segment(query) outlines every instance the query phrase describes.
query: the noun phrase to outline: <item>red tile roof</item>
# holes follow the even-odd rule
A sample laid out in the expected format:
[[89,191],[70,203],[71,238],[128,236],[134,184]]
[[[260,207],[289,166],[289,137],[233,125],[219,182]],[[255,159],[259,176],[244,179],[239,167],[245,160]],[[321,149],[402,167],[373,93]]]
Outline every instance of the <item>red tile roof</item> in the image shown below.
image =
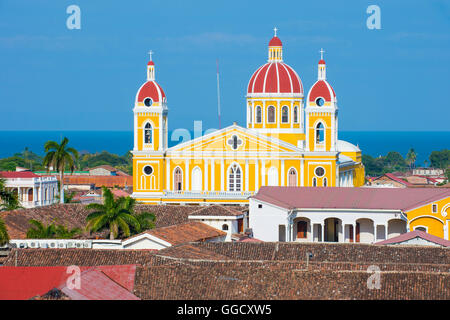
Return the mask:
[[407,210],[446,197],[450,197],[450,190],[443,188],[367,188],[333,187],[273,187],[265,186],[260,188],[258,193],[253,198],[276,205],[280,207],[289,209],[302,208],[328,208],[351,209],[368,209]]
[[134,289],[135,265],[123,265],[125,266],[89,267],[80,267],[81,275],[81,288],[76,290],[71,290],[66,287],[66,281],[74,272],[68,272],[68,268],[63,266],[41,267],[15,267],[7,266],[0,268],[0,300],[20,300],[29,299],[39,295],[43,295],[54,288],[61,288],[64,293],[72,299],[78,300],[79,299],[85,300],[102,299],[112,300],[117,299],[138,299],[130,293]]
[[88,185],[95,184],[96,187],[101,187],[103,186],[108,187],[112,187],[116,186],[123,187],[127,186],[130,187],[133,185],[133,176],[100,176],[80,175],[76,175],[78,176],[72,175],[74,176],[64,176],[64,183],[67,185]]
[[371,181],[374,181],[381,178],[381,177],[385,176],[392,180],[393,180],[406,186],[412,186],[412,184],[402,179],[391,173],[387,173],[374,179]]
[[191,242],[202,241],[218,237],[226,236],[226,233],[222,231],[212,227],[202,222],[194,221],[184,223],[166,227],[158,228],[146,231],[138,235],[129,238],[127,239],[131,239],[142,234],[146,233],[150,235],[154,236],[167,242],[174,245]]
[[197,210],[190,213],[190,216],[240,216],[244,214],[242,210],[242,208],[237,209],[232,207],[228,207],[219,205],[211,205],[209,206],[205,206]]
[[379,245],[383,245],[394,244],[403,242],[416,238],[421,238],[444,247],[450,247],[450,241],[441,238],[427,233],[422,231],[417,230],[413,230],[415,231],[408,232],[392,238],[375,243],[375,244]]
[[0,177],[7,178],[36,178],[41,177],[30,171],[0,171]]

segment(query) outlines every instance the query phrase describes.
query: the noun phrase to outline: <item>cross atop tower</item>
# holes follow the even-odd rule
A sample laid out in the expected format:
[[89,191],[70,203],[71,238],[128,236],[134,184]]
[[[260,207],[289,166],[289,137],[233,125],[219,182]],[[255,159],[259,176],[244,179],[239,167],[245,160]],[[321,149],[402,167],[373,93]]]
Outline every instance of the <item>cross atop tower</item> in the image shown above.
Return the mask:
[[272,30],[274,30],[274,36],[277,37],[277,31],[278,29],[276,27]]
[[154,53],[151,49],[148,53],[150,56],[150,61],[152,61],[152,54]]
[[325,53],[325,52],[321,47],[321,50],[319,51],[321,54],[321,60],[323,60],[323,53]]

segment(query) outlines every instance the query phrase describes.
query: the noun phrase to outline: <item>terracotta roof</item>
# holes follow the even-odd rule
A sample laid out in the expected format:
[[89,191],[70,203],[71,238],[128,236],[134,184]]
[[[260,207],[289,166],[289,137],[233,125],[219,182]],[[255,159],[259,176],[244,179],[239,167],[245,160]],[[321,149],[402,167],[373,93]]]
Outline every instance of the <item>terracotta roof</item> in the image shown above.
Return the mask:
[[30,171],[0,171],[0,177],[7,178],[36,178],[40,177],[40,176]]
[[117,171],[117,169],[109,165],[98,165],[100,166],[96,166],[88,169],[88,170],[92,170],[100,168],[102,168],[109,171]]
[[280,207],[288,209],[303,208],[328,208],[351,209],[373,209],[402,210],[404,211],[423,204],[450,196],[450,190],[439,188],[358,188],[336,187],[275,187],[263,186],[259,190],[252,198],[273,204]]
[[390,179],[402,184],[406,186],[412,186],[412,184],[407,181],[406,181],[391,173],[387,173],[374,179],[373,181],[377,181],[375,180],[379,179],[384,176],[388,177]]
[[270,46],[282,46],[282,42],[281,41],[277,36],[275,36],[270,40],[269,45]]
[[127,186],[130,187],[133,185],[133,176],[102,176],[80,175],[74,175],[72,176],[64,176],[64,183],[67,185],[88,185],[95,184],[96,187],[101,187],[103,186],[108,187],[112,187],[116,186],[123,187]]
[[[30,226],[28,222],[31,219],[39,220],[47,224],[56,221],[57,224],[62,224],[70,228],[84,228],[86,224],[86,216],[90,213],[83,204],[71,203],[66,204],[58,204],[28,209],[22,209],[10,211],[0,212],[0,217],[4,219],[6,225],[11,239],[26,239],[26,233]],[[190,213],[199,209],[198,206],[153,205],[145,205],[137,204],[134,210],[138,213],[146,211],[153,213],[156,217],[155,226],[158,228],[183,223],[189,221],[188,217]],[[104,233],[98,233],[91,235],[84,233],[81,237],[88,238],[93,238]]]
[[8,266],[0,268],[0,299],[5,300],[16,299],[20,300],[29,299],[38,295],[44,295],[53,288],[58,288],[69,298],[75,300],[96,300],[100,299],[111,300],[134,300],[139,299],[131,293],[134,288],[134,284],[136,265],[126,265],[122,266],[90,267],[80,267],[82,285],[80,289],[70,289],[65,285],[68,278],[73,272],[68,273],[67,267],[58,266],[48,267],[14,267]]
[[[173,245],[176,245],[189,242],[202,241],[218,237],[226,236],[226,233],[222,231],[212,227],[202,222],[194,221],[184,223],[160,228],[153,229],[143,232],[153,236],[154,236],[167,242]],[[137,236],[134,236],[127,239],[135,238]]]
[[445,247],[450,247],[450,241],[441,238],[419,230],[414,230],[386,240],[375,243],[375,244],[380,245],[396,244],[417,238],[420,238],[439,245]]
[[95,266],[118,265],[140,264],[143,265],[149,262],[156,250],[135,250],[113,249],[73,249],[69,248],[65,249],[22,249],[12,248],[3,266],[68,266],[72,265],[83,266]]
[[271,93],[280,93],[303,94],[303,86],[300,78],[296,72],[288,65],[282,62],[269,62],[257,69],[252,76],[248,84],[247,92],[248,94]]
[[190,216],[239,216],[244,214],[242,210],[239,210],[231,207],[218,205],[212,205],[208,206],[205,206],[200,209],[197,210],[190,213]]

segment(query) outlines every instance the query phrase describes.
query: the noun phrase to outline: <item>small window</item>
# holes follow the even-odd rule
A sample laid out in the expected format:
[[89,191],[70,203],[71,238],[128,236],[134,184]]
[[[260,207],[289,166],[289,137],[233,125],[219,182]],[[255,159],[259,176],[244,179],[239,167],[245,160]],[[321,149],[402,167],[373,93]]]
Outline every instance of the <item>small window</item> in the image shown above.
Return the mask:
[[149,107],[151,106],[153,102],[151,98],[145,98],[144,101],[144,105],[148,107]]
[[427,232],[427,231],[426,227],[420,226],[419,227],[415,227],[414,230],[423,231],[423,232]]
[[437,204],[433,204],[432,207],[432,213],[437,213],[438,209],[437,211]]
[[222,230],[224,231],[228,231],[228,225],[227,224],[223,224],[222,226]]
[[270,123],[274,123],[275,121],[275,107],[273,106],[269,106],[268,109],[267,122]]
[[298,123],[298,109],[296,105],[294,108],[294,123]]
[[262,111],[260,106],[257,106],[256,111],[256,123],[261,123],[262,121]]
[[315,170],[315,175],[319,177],[322,177],[325,173],[325,171],[323,167],[317,167]]
[[323,186],[326,187],[327,187],[327,178],[324,178],[323,182]]
[[146,165],[143,170],[146,175],[151,175],[153,172],[153,168],[151,166],[147,165]]
[[317,185],[317,180],[314,176],[313,181],[313,187],[316,187]]
[[282,123],[288,123],[289,121],[288,113],[289,111],[288,106],[283,106],[282,109]]
[[147,144],[151,144],[152,142],[152,127],[150,123],[148,123],[145,125],[144,132],[144,143]]
[[258,208],[262,208],[264,206],[262,204],[258,204]]
[[324,99],[320,97],[318,98],[317,98],[315,102],[316,102],[316,105],[321,107],[322,106],[323,106],[325,101],[324,100]]

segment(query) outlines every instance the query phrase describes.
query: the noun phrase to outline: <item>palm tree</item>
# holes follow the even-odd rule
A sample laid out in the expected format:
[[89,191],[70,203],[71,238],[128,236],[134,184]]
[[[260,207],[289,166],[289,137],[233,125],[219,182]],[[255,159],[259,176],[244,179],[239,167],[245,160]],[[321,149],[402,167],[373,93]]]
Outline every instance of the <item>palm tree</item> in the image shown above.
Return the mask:
[[407,154],[406,156],[406,160],[410,167],[411,170],[414,166],[415,168],[415,163],[417,156],[414,149],[412,147]]
[[60,203],[64,203],[64,171],[67,165],[72,173],[75,168],[75,162],[78,157],[78,152],[73,148],[67,146],[69,140],[65,136],[60,145],[54,141],[47,141],[44,146],[46,154],[43,161],[43,165],[47,168],[47,172],[49,171],[51,166],[60,173]]
[[116,200],[110,190],[105,187],[102,187],[103,193],[103,204],[93,203],[86,206],[86,209],[93,209],[94,211],[87,216],[86,219],[87,223],[86,228],[91,231],[94,232],[105,229],[109,229],[110,235],[110,239],[114,239],[118,237],[120,229],[126,237],[130,236],[130,226],[140,231],[140,225],[137,219],[133,216],[131,212],[124,207],[125,198],[121,197]]
[[138,220],[140,227],[139,229],[134,229],[132,234],[136,234],[145,230],[153,229],[155,226],[155,222],[156,218],[154,214],[149,212],[143,212],[139,213],[135,212],[136,199],[130,197],[126,197],[123,201],[124,208],[127,210]]
[[28,221],[30,222],[28,223],[32,225],[32,227],[28,229],[26,235],[28,239],[51,239],[55,237],[56,232],[56,228],[54,224],[52,223],[47,225],[37,220],[32,219]]
[[4,223],[3,219],[0,218],[0,246],[2,246],[9,242],[9,236],[7,230],[6,224]]
[[62,225],[57,225],[55,229],[55,238],[58,239],[73,239],[74,237],[75,236],[81,234],[82,230],[80,228],[76,228],[70,229],[69,228]]
[[5,211],[14,210],[20,208],[21,208],[17,195],[10,191],[6,189],[6,180],[2,178],[0,178],[0,211]]

